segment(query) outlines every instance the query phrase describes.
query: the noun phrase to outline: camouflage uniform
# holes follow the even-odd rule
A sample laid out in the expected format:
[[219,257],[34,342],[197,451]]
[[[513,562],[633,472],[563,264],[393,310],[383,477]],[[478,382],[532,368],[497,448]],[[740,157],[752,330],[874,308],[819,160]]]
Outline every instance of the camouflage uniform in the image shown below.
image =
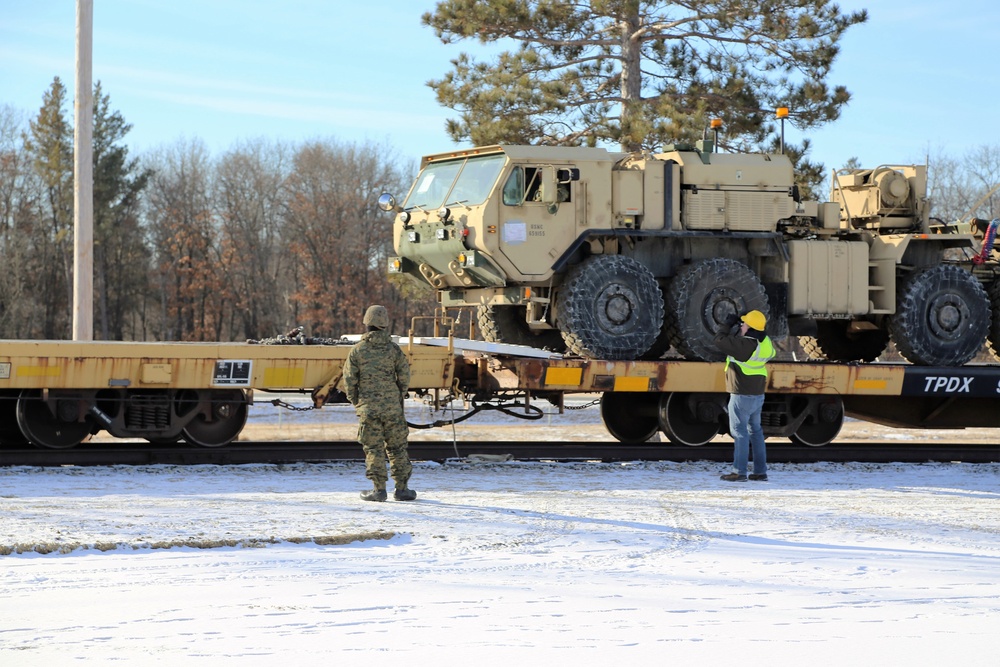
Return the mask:
[[349,353],[344,369],[344,379],[347,397],[355,407],[359,420],[358,439],[366,454],[366,475],[377,489],[384,489],[388,478],[386,468],[386,453],[397,490],[406,489],[412,470],[407,451],[408,430],[403,411],[403,399],[408,388],[410,375],[409,365],[403,352],[392,340],[387,330],[375,330],[365,334]]

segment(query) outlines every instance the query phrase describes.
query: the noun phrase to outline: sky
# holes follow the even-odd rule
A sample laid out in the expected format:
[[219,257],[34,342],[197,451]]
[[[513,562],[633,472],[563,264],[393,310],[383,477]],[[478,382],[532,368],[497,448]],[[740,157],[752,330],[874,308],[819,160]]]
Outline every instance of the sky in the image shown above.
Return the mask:
[[[454,112],[438,105],[426,81],[443,77],[461,52],[489,57],[476,41],[444,46],[419,19],[435,6],[430,0],[292,0],[283,3],[261,0],[95,0],[93,75],[133,129],[126,140],[135,153],[184,140],[202,140],[213,153],[221,153],[241,142],[260,138],[293,142],[329,137],[342,142],[386,144],[404,160],[457,147],[446,134],[445,122]],[[834,169],[855,156],[865,165],[923,162],[928,153],[960,157],[977,147],[1000,143],[1000,132],[991,120],[1000,106],[1000,86],[993,70],[997,55],[995,27],[1000,24],[1000,5],[992,0],[842,0],[842,10],[869,9],[869,22],[849,29],[828,82],[846,85],[854,96],[839,120],[805,136],[790,126],[785,133],[788,141],[812,140],[812,158]],[[34,117],[54,76],[59,76],[70,90],[67,113],[71,115],[75,68],[75,3],[71,0],[0,0],[0,102]]]

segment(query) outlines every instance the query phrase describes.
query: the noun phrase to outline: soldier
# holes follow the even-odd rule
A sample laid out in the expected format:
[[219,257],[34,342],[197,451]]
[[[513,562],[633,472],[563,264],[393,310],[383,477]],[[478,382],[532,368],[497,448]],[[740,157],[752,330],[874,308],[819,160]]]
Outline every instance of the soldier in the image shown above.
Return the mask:
[[407,486],[412,470],[407,450],[408,429],[403,412],[403,401],[408,390],[410,374],[408,362],[400,347],[393,342],[388,331],[389,319],[385,306],[371,305],[362,319],[369,330],[349,353],[344,369],[344,379],[347,397],[355,407],[359,420],[358,439],[366,454],[366,477],[373,481],[374,489],[361,493],[361,499],[369,501],[384,501],[387,497],[386,454],[395,486],[394,499],[406,501],[414,500],[417,494]]

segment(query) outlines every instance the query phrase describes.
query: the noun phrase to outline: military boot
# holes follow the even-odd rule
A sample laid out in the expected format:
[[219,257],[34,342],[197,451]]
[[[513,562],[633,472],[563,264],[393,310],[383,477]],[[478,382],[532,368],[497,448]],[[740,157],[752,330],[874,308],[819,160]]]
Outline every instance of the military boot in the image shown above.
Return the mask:
[[366,501],[381,502],[387,500],[387,493],[385,489],[377,487],[371,490],[362,492],[361,491],[360,498]]
[[416,499],[417,493],[413,490],[404,486],[402,487],[397,487],[394,492],[394,498],[398,501],[411,501]]

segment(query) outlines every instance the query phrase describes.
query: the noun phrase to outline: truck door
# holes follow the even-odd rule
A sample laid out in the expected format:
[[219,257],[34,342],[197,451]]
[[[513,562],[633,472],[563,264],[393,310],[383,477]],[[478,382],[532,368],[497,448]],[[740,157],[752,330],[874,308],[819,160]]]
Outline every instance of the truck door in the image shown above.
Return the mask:
[[567,171],[570,167],[547,165],[516,165],[503,185],[503,198],[499,221],[500,251],[525,279],[545,280],[551,275],[551,267],[573,239],[575,228],[575,207],[573,203],[576,182],[557,182],[555,202],[543,202],[543,182],[547,169],[550,186],[554,181],[554,174]]

